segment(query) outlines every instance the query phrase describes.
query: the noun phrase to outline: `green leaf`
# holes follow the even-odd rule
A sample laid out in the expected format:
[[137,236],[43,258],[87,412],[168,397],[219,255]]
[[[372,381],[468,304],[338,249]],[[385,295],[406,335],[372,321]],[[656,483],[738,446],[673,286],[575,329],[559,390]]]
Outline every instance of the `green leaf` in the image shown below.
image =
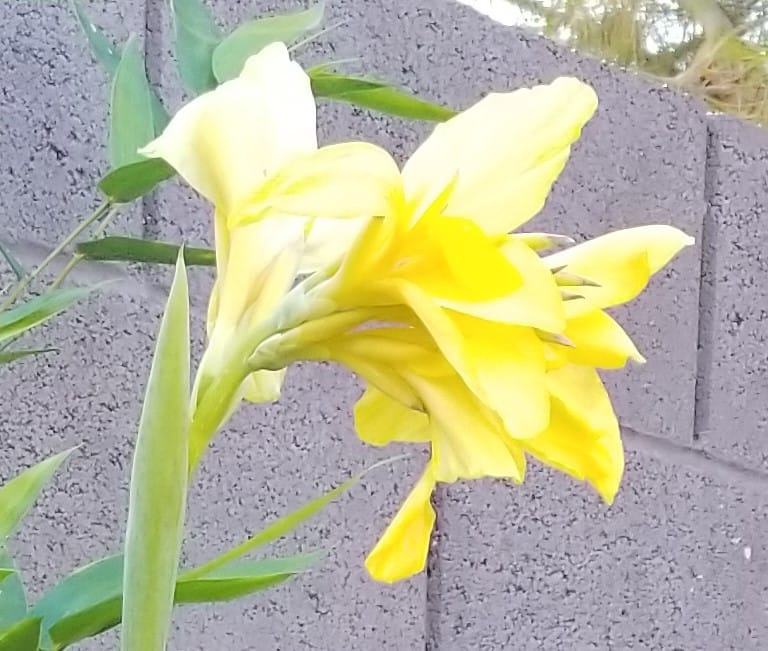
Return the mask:
[[358,106],[405,118],[432,121],[444,121],[454,116],[456,111],[422,100],[407,92],[383,83],[363,78],[351,77],[328,72],[320,67],[309,71],[313,92],[315,96],[348,103]]
[[105,69],[112,78],[121,60],[121,54],[119,50],[97,25],[92,22],[85,12],[80,2],[73,0],[73,5],[76,16],[85,35],[94,57]]
[[17,350],[11,351],[0,351],[0,364],[7,364],[25,357],[43,354],[58,351],[54,348],[46,348],[42,349]]
[[89,294],[94,288],[67,288],[51,290],[44,294],[33,298],[11,309],[0,313],[0,341],[14,337],[36,326],[61,312],[77,301]]
[[0,253],[6,261],[16,277],[17,280],[22,280],[27,274],[25,270],[21,264],[4,243],[0,242]]
[[[0,545],[2,545],[9,536],[13,534],[42,491],[56,471],[72,452],[74,447],[49,458],[22,472],[0,487]],[[0,556],[0,565],[6,566]]]
[[176,174],[175,170],[161,158],[151,158],[125,165],[108,173],[98,184],[100,189],[112,203],[128,203],[147,194],[162,182],[172,177]]
[[0,545],[0,565],[11,570],[11,574],[6,576],[0,584],[0,632],[4,630],[27,617],[27,602],[23,584],[13,561],[4,546]]
[[117,168],[143,159],[137,151],[154,138],[155,133],[152,109],[151,92],[147,81],[143,55],[135,37],[131,36],[125,46],[113,79],[110,113],[109,158],[112,167]]
[[[83,31],[87,39],[94,57],[108,73],[110,80],[113,79],[122,55],[120,50],[104,33],[101,29],[90,20],[79,2],[73,0],[74,10]],[[169,122],[169,116],[156,93],[152,91],[151,102],[155,135],[159,135]]]
[[404,458],[406,454],[378,462],[338,486],[279,519],[240,544],[208,562],[184,574],[184,578],[206,575],[244,556],[254,549],[280,538],[316,514],[328,504],[353,486],[363,477],[375,469],[382,466]]
[[212,63],[213,52],[221,40],[221,34],[214,21],[210,12],[201,0],[171,0],[170,6],[174,24],[176,57],[181,79],[187,89],[196,94],[202,93],[216,87],[216,79],[213,72]]
[[321,2],[303,11],[251,20],[241,25],[226,37],[215,49],[212,56],[212,66],[215,77],[220,83],[236,77],[240,74],[247,59],[260,51],[268,44],[277,41],[292,43],[309,31],[318,27],[322,23],[325,7]]
[[[76,251],[86,259],[104,261],[139,262],[154,264],[173,264],[179,256],[180,245],[136,238],[113,236],[109,236],[101,239],[88,241],[78,244]],[[215,250],[200,248],[193,248],[185,246],[183,250],[185,264],[189,266],[215,266],[216,262]]]
[[15,573],[15,569],[0,567],[0,584],[6,578],[11,575]]
[[135,450],[131,479],[125,550],[123,621],[121,643],[121,651],[164,651],[170,622],[182,540],[186,501],[187,479],[190,388],[190,357],[188,289],[185,265],[180,254],[165,313],[161,323],[147,386]]
[[176,603],[201,603],[227,601],[251,594],[257,591],[263,590],[305,571],[323,557],[323,553],[311,553],[289,557],[247,561],[238,561],[227,564],[201,576],[192,576],[186,579],[184,575],[179,577],[176,588]]
[[23,620],[17,623],[10,628],[0,632],[0,651],[37,651],[40,639],[41,623],[40,618],[32,617]]
[[[43,648],[61,648],[100,633],[120,623],[122,586],[124,568],[123,557],[119,555],[103,559],[73,572],[42,597],[29,613],[43,619]],[[272,586],[308,569],[321,555],[314,553],[291,557],[232,563],[213,572],[209,575],[187,578],[183,575],[178,578],[174,595],[175,604],[182,604],[225,601],[248,595]]]

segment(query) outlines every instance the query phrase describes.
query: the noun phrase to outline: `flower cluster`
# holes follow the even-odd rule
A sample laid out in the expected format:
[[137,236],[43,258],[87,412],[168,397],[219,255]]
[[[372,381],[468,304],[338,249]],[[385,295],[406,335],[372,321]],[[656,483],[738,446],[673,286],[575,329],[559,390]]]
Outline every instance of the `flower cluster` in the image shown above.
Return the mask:
[[596,110],[597,99],[591,87],[573,78],[507,93],[494,93],[436,128],[401,169],[387,152],[371,143],[355,142],[317,147],[315,105],[307,76],[278,42],[248,60],[241,76],[190,102],[174,117],[163,134],[144,150],[145,155],[163,158],[215,206],[217,277],[209,308],[209,344],[198,373],[193,400],[193,461],[243,398],[264,402],[278,398],[285,368],[297,360],[330,360],[347,366],[367,383],[354,411],[356,430],[363,441],[379,446],[394,442],[429,444],[432,453],[424,472],[365,562],[373,578],[394,582],[422,570],[435,517],[429,498],[437,482],[499,476],[523,482],[528,455],[591,484],[607,502],[614,498],[624,469],[619,424],[597,371],[644,361],[629,337],[604,309],[630,301],[692,239],[672,226],[656,225],[620,230],[571,247],[563,236],[514,232],[540,211],[584,126]]

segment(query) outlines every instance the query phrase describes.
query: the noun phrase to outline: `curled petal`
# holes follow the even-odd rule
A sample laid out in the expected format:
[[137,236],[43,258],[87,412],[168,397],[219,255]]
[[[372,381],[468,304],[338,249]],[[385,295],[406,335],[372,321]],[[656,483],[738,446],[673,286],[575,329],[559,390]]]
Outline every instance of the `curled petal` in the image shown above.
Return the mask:
[[591,368],[569,364],[548,373],[548,382],[552,398],[550,425],[545,432],[536,437],[520,442],[527,451],[540,460],[578,479],[588,481],[607,502],[612,502],[620,483],[624,466],[624,455],[618,422],[605,389],[596,371]]
[[568,272],[588,278],[599,286],[595,287],[583,286],[578,291],[588,300],[571,302],[568,307],[568,316],[575,316],[598,307],[602,308],[622,304],[636,297],[646,286],[651,276],[665,266],[681,249],[694,243],[693,239],[677,228],[666,225],[650,225],[615,231],[544,258],[549,267],[564,267]]
[[572,342],[572,347],[565,351],[572,363],[607,369],[622,368],[629,358],[638,363],[644,363],[645,359],[639,352],[631,339],[619,324],[610,316],[601,310],[596,310],[569,320],[564,334]]
[[429,465],[365,561],[366,568],[374,579],[384,582],[391,583],[407,578],[423,570],[426,562],[431,534],[435,520],[435,512],[431,505],[430,498],[435,486],[435,480]]
[[423,210],[451,177],[458,176],[456,185],[444,213],[473,219],[489,234],[498,235],[506,233],[524,223],[541,209],[553,183],[564,167],[572,144],[596,109],[597,97],[591,87],[573,78],[560,78],[549,84],[512,92],[490,94],[470,108],[437,127],[406,164],[403,171],[407,198],[415,211]]

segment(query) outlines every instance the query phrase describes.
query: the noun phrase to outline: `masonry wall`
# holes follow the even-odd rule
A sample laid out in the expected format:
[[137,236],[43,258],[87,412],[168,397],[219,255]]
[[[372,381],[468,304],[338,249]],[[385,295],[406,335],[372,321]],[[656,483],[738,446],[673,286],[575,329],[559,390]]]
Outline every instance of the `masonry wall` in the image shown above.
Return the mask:
[[[768,233],[768,133],[732,118],[708,115],[695,101],[517,29],[503,27],[449,0],[334,0],[327,23],[345,22],[305,55],[306,62],[361,57],[361,67],[453,107],[467,107],[484,93],[575,74],[594,85],[602,101],[536,226],[587,238],[619,226],[659,222],[676,224],[697,239],[635,304],[618,314],[650,363],[608,376],[628,447],[626,479],[613,507],[605,507],[587,488],[555,473],[534,467],[523,488],[486,480],[442,488],[437,494],[438,524],[427,573],[393,587],[372,584],[361,561],[416,476],[420,460],[384,469],[362,483],[281,549],[326,547],[332,558],[313,574],[248,600],[214,608],[179,609],[172,649],[359,649],[456,651],[470,649],[763,649],[768,647],[768,344],[768,255],[764,254]],[[36,509],[16,544],[17,558],[36,589],[86,561],[119,548],[126,506],[131,447],[154,335],[170,274],[90,266],[75,277],[84,282],[109,275],[117,279],[111,290],[45,328],[35,339],[57,346],[61,352],[0,370],[4,418],[0,428],[0,476],[75,443],[83,444]],[[23,0],[0,3],[0,237],[12,240],[22,257],[32,259],[66,232],[95,200],[92,190],[101,170],[107,84],[90,59],[66,2]],[[245,408],[211,450],[192,495],[186,559],[201,561],[391,451],[370,450],[355,440],[349,412],[360,388],[344,370],[317,365],[295,369],[279,406]],[[166,2],[91,0],[86,6],[95,20],[124,38],[130,30],[145,39],[149,72],[173,110],[180,105]],[[182,186],[171,185],[121,218],[120,231],[174,240],[210,241],[207,208]],[[382,144],[402,158],[415,149],[430,128],[337,105],[321,105],[319,119],[324,143],[362,137]],[[301,3],[216,0],[210,4],[230,24],[261,11],[298,7]],[[203,300],[195,303],[196,351],[201,352]],[[202,296],[211,280],[197,270],[191,282]],[[115,636],[83,645],[86,650],[114,648]]]

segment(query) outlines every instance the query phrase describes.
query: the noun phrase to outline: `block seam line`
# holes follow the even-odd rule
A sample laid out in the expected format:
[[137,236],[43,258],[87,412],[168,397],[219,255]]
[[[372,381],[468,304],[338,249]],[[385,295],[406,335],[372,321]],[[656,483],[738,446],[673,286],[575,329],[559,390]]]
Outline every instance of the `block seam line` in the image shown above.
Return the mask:
[[713,213],[713,201],[717,186],[716,173],[718,165],[718,143],[716,134],[708,120],[705,120],[706,134],[705,166],[704,171],[704,194],[705,206],[703,223],[701,230],[698,309],[696,358],[696,371],[694,385],[694,426],[692,439],[694,443],[706,437],[710,424],[711,382],[713,358],[715,306],[716,302],[716,280],[715,276],[717,249],[717,227]]

